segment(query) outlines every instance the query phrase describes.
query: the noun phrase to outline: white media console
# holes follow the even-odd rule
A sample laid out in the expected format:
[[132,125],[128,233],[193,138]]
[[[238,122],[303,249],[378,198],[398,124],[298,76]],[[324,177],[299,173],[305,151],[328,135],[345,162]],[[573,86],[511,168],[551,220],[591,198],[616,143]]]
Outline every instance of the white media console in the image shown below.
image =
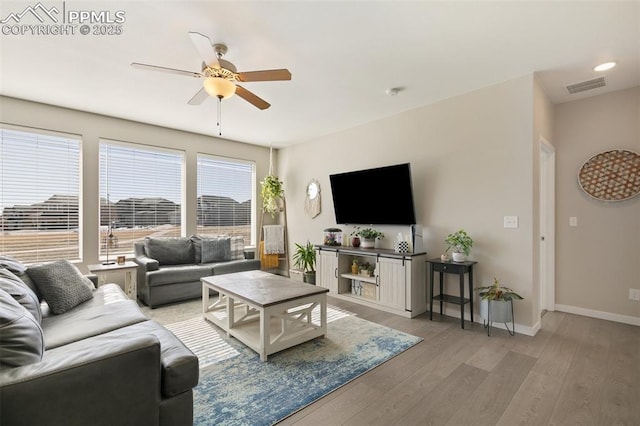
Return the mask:
[[[365,249],[352,247],[317,245],[316,285],[329,289],[329,295],[411,318],[419,315],[427,311],[426,252],[410,253],[398,253],[389,249]],[[351,266],[355,258],[356,262],[375,265],[373,276],[352,273]]]

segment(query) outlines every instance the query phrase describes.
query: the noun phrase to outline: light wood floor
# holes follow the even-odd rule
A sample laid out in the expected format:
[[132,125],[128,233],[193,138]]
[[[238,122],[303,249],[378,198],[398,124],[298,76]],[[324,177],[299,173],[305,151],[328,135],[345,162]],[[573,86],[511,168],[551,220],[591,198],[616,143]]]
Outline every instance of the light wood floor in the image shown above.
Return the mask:
[[[542,328],[535,337],[519,335],[511,336],[504,330],[494,329],[490,338],[481,324],[465,323],[465,330],[461,330],[459,319],[434,314],[434,321],[429,321],[428,314],[409,319],[329,297],[329,303],[358,314],[359,317],[422,337],[424,341],[282,421],[280,425],[462,425],[623,425],[640,426],[640,327],[558,312],[544,314]],[[158,317],[160,308],[149,312]]]

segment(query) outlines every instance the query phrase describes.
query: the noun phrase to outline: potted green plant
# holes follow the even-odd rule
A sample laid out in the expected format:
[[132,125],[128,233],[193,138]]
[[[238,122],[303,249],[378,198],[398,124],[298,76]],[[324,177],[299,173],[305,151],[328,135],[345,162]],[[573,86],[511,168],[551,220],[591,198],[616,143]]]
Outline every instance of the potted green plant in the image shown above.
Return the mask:
[[[511,322],[514,327],[513,306],[512,300],[521,300],[524,298],[510,288],[501,285],[498,279],[494,276],[494,283],[489,286],[477,287],[475,290],[479,292],[480,298],[480,315],[485,322],[485,327],[488,327],[488,332],[489,336],[492,322],[506,323]],[[507,325],[507,329],[512,336],[515,330],[509,330]]]
[[444,239],[447,246],[445,253],[452,249],[452,255],[453,261],[457,262],[461,262],[465,260],[466,256],[468,256],[473,245],[473,240],[464,229],[461,229],[456,232],[450,234]]
[[375,240],[383,238],[384,234],[381,232],[372,228],[365,228],[355,227],[352,235],[360,236],[361,240],[360,247],[365,248],[375,248]]
[[293,256],[294,266],[303,271],[303,276],[304,282],[311,284],[315,284],[315,280],[316,274],[315,270],[316,258],[316,252],[314,246],[308,241],[306,245],[302,245],[298,243],[295,243],[296,249]]
[[283,184],[275,175],[268,175],[260,182],[261,186],[261,195],[263,202],[263,210],[268,213],[270,213],[273,218],[275,215],[279,210],[277,202],[280,199],[284,196]]

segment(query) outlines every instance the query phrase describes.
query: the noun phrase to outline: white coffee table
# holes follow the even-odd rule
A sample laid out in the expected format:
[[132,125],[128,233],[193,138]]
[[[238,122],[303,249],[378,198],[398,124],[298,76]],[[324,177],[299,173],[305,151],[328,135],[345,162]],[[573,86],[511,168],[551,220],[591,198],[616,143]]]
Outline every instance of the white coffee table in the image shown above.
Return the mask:
[[[262,361],[266,361],[269,355],[321,336],[327,336],[327,301],[326,296],[328,289],[300,282],[284,277],[261,271],[248,271],[202,278],[203,304],[203,317],[216,325],[258,353]],[[312,310],[319,306],[320,310],[320,321],[312,319]],[[218,291],[219,297],[211,303],[210,290]]]

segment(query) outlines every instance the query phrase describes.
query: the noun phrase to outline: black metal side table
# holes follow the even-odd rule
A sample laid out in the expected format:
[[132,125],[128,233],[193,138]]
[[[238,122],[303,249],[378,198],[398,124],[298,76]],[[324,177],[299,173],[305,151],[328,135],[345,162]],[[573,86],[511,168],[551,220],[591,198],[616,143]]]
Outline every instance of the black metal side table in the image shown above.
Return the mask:
[[[464,305],[469,302],[470,310],[471,322],[474,322],[473,301],[473,265],[477,263],[476,261],[466,261],[462,262],[444,261],[438,258],[428,260],[430,274],[430,291],[429,295],[430,307],[430,320],[432,320],[433,314],[433,301],[437,299],[440,303],[440,315],[442,315],[444,302],[460,305],[460,312],[461,328],[464,328]],[[460,296],[449,295],[444,293],[444,273],[459,274]],[[439,294],[434,296],[434,273],[439,271]],[[464,275],[468,273],[468,292],[469,298],[464,298]]]

